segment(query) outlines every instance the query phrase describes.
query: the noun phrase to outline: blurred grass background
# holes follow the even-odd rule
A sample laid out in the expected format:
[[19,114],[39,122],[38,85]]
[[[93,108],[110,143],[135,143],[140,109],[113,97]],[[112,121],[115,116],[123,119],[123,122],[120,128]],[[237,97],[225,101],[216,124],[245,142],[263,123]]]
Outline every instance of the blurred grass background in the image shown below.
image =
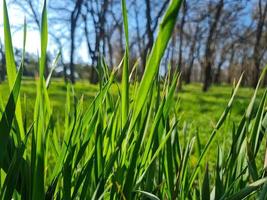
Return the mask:
[[[200,131],[198,132],[202,135],[205,133],[209,134],[222,113],[231,95],[232,89],[231,85],[212,86],[209,92],[201,92],[202,85],[198,83],[188,85],[184,85],[180,91],[177,91],[176,98],[179,98],[179,112],[181,119],[180,126],[185,123],[189,124]],[[62,79],[53,79],[50,86],[49,93],[50,98],[53,109],[58,118],[64,120],[64,107],[66,96],[66,86]],[[253,88],[243,87],[238,90],[237,98],[235,99],[232,111],[228,121],[238,123],[244,113],[253,93]],[[89,105],[99,90],[99,86],[88,83],[85,79],[84,81],[78,81],[74,86],[75,95],[79,100],[83,95],[85,106]],[[35,98],[36,85],[33,79],[24,78],[22,85],[21,98],[27,97],[27,104],[26,108],[28,113],[33,113]],[[0,83],[0,97],[6,102],[9,92],[7,82]],[[112,86],[112,91],[115,95],[118,92],[116,84]],[[258,96],[262,96],[263,90],[260,90]],[[256,99],[256,104],[258,104],[260,100]],[[23,105],[25,101],[22,99]]]
[[[185,143],[190,137],[198,132],[200,138],[201,146],[204,147],[212,131],[230,99],[233,87],[230,85],[221,85],[219,86],[213,85],[208,92],[202,92],[202,84],[196,83],[188,85],[183,85],[182,89],[176,92],[176,96],[178,109],[178,113],[180,120],[179,126],[180,134],[180,140]],[[210,167],[215,167],[217,156],[217,146],[224,148],[227,153],[232,141],[232,130],[234,123],[237,128],[239,122],[244,114],[251,98],[253,94],[253,89],[248,87],[241,87],[239,89],[232,108],[231,112],[226,121],[221,128],[218,135],[216,136],[215,141],[211,146],[209,153],[206,157],[206,161],[209,161]],[[66,83],[61,79],[52,79],[49,90],[49,94],[51,105],[54,111],[54,116],[60,124],[64,124],[65,107],[66,97]],[[28,122],[32,124],[35,100],[36,82],[32,79],[24,78],[22,83],[21,94],[23,112],[27,114]],[[94,85],[85,80],[83,81],[77,81],[74,87],[75,97],[79,98],[83,97],[84,103],[84,107],[89,106],[92,101],[99,90],[99,85]],[[2,98],[4,103],[7,101],[9,91],[7,82],[0,83],[0,98]],[[264,162],[264,145],[262,145],[259,153],[262,159],[256,160],[259,165]],[[257,109],[261,97],[262,97],[264,90],[260,88],[255,104]],[[192,153],[192,158],[190,162],[191,166],[195,165],[198,157],[196,153]],[[119,85],[112,84],[111,93],[117,94]],[[25,107],[25,97],[27,102]],[[184,134],[185,131],[187,135]]]

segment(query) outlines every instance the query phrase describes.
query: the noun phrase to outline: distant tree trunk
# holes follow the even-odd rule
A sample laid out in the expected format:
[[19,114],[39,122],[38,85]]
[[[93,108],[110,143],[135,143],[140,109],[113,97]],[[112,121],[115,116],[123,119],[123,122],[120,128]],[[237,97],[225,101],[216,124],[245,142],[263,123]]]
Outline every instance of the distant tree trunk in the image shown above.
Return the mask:
[[152,24],[151,13],[151,9],[150,0],[145,0],[146,8],[146,16],[147,20],[146,24],[146,28],[148,39],[148,43],[145,54],[147,54],[147,51],[150,50],[151,50],[154,40],[153,33],[151,26]]
[[259,0],[259,17],[256,32],[256,40],[254,48],[253,56],[254,64],[253,82],[253,87],[256,87],[257,85],[260,74],[260,70],[261,58],[262,60],[260,51],[261,50],[260,43],[262,37],[263,29],[267,12],[267,3],[265,3],[264,9],[262,12],[262,0]]
[[[106,19],[106,15],[109,3],[109,1],[103,1],[103,3],[99,5],[95,5],[93,1],[86,1],[87,10],[86,14],[82,15],[84,22],[84,28],[87,46],[88,46],[88,53],[92,60],[91,70],[90,77],[90,82],[93,83],[97,83],[99,78],[97,72],[97,65],[102,51],[103,56],[106,52],[106,43],[105,39],[107,38],[106,35],[105,27]],[[91,15],[93,24],[94,25],[95,37],[94,47],[93,49],[90,43],[89,32],[87,27],[88,25],[87,15],[88,13]],[[101,7],[96,7],[99,6]]]
[[[92,61],[90,69],[90,82],[92,83],[96,83],[97,81],[97,74],[95,70],[95,66],[97,62],[97,54],[96,56],[97,52],[96,51],[92,49],[90,42],[89,33],[87,25],[87,15],[82,15],[84,23],[84,32],[86,40],[86,42],[88,50],[88,55],[90,55]],[[96,33],[94,34],[97,34],[96,29],[95,31]]]
[[192,56],[192,58],[190,60],[188,68],[186,71],[185,76],[185,82],[186,84],[190,84],[191,82],[192,71],[195,59],[195,56]]
[[[245,49],[243,49],[241,61],[241,71],[240,76],[242,73],[246,73],[246,66],[245,66],[246,64],[247,58],[248,60],[247,55],[247,50]],[[243,76],[243,78],[241,84],[243,86],[245,86],[247,83],[247,76]]]
[[64,63],[63,65],[63,69],[64,77],[64,81],[66,84],[68,80],[67,71],[67,67]]
[[106,31],[105,27],[106,23],[106,16],[109,3],[109,1],[104,1],[101,7],[101,10],[99,20],[99,30],[100,28],[99,33],[100,41],[102,44],[102,55],[105,56],[106,52],[106,43],[105,41]]
[[50,56],[46,55],[45,66],[45,77],[48,77],[49,73],[49,57]]
[[211,24],[206,44],[205,57],[205,61],[204,78],[203,91],[207,91],[212,81],[212,68],[214,52],[214,45],[213,43],[214,37],[217,27],[221,14],[224,4],[224,0],[220,0],[217,5],[216,7],[216,11],[215,16]]
[[134,6],[135,16],[134,19],[135,17],[136,28],[137,42],[138,50],[138,51],[141,55],[142,49],[142,45],[143,47],[142,43],[140,31],[140,28],[138,16],[139,14],[137,6],[136,1],[134,1]]
[[[183,41],[184,33],[183,33],[184,31],[185,19],[187,11],[187,7],[186,0],[184,0],[183,3],[183,9],[181,23],[179,28],[180,30],[179,47],[178,63],[177,65],[179,74],[180,73],[182,73],[183,54]],[[179,88],[183,87],[182,86],[182,79],[180,79],[179,84]]]
[[109,59],[109,63],[110,67],[113,67],[114,63],[113,65],[113,50],[111,42],[111,34],[107,34],[107,39],[106,37],[108,46]]
[[5,79],[6,69],[5,71],[6,63],[5,54],[3,49],[3,45],[0,40],[0,49],[1,59],[0,74],[0,82],[4,81]]
[[[136,28],[137,44],[139,55],[141,63],[140,66],[145,66],[143,54],[142,51],[143,53],[143,47],[145,46],[144,44],[144,40],[142,40],[140,29],[140,25],[138,15],[139,17],[139,13],[136,1],[134,1],[134,9],[135,15],[134,19],[135,17]],[[141,79],[141,76],[137,76],[140,74],[136,72],[137,78]],[[141,67],[141,74],[143,71],[143,67]],[[139,70],[138,72],[140,72]]]
[[70,67],[69,65],[70,71],[70,79],[72,83],[75,83],[74,66],[74,50],[75,46],[74,42],[75,44],[74,39],[75,39],[74,36],[75,35],[74,32],[75,30],[72,25],[71,30],[71,47],[70,51],[71,49],[70,56]]
[[235,55],[235,51],[234,44],[235,46],[234,42],[231,46],[231,53],[229,62],[228,71],[228,84],[230,84],[232,80],[233,72],[232,72],[234,60]]
[[[173,59],[173,53],[174,49],[172,48],[167,48],[166,50],[166,54],[165,58],[163,62],[164,64],[165,70],[167,73],[167,75],[171,74],[170,75],[174,73],[171,71],[167,71],[169,70],[173,70],[171,69],[173,68],[169,69],[169,64],[172,65]],[[173,41],[172,44],[173,46]],[[171,57],[170,55],[171,53]]]
[[[214,76],[214,83],[216,84],[220,84],[221,82],[221,70],[222,66],[225,62],[226,60],[226,56],[228,48],[228,45],[224,45],[221,51],[220,55],[220,59],[217,66],[217,69]],[[229,63],[229,68],[231,67],[233,62],[234,56],[234,43],[232,43],[231,48],[231,55]]]
[[83,0],[77,0],[74,8],[72,12],[71,13],[71,17],[70,21],[71,25],[70,30],[70,62],[69,66],[70,70],[70,79],[72,83],[75,83],[75,69],[74,62],[75,44],[75,35],[78,19],[80,15],[81,11],[82,3],[83,5]]
[[144,71],[148,54],[152,47],[154,42],[154,38],[153,34],[155,31],[158,25],[159,20],[161,16],[166,8],[169,2],[169,0],[165,0],[162,5],[157,15],[153,20],[154,23],[152,25],[152,20],[151,11],[153,8],[151,9],[151,1],[149,0],[145,0],[145,8],[146,26],[146,30],[145,34],[148,40],[148,41],[145,46],[141,56],[142,62],[142,74]]
[[[174,74],[175,70],[175,60],[174,56],[175,58],[175,54],[174,50],[175,52],[176,38],[176,32],[174,32],[172,36],[171,47],[171,67],[170,71],[171,69],[171,74]],[[166,61],[166,63],[168,67],[168,63]],[[171,79],[172,81],[172,76],[170,77]]]
[[62,53],[62,47],[60,47],[61,57],[61,63],[63,67],[63,72],[65,84],[66,83],[68,82],[67,67],[68,67],[64,62],[64,57]]
[[221,58],[221,59],[217,66],[217,70],[215,74],[214,81],[215,84],[220,84],[221,82],[221,68],[224,62],[225,62],[224,58]]
[[194,65],[195,57],[196,59],[195,53],[196,45],[198,38],[198,34],[200,33],[198,33],[200,29],[200,27],[201,26],[197,25],[194,35],[192,43],[190,47],[189,58],[189,65],[187,71],[186,69],[185,78],[185,82],[186,84],[190,84],[191,80],[192,70]]
[[150,0],[145,0],[145,5],[146,11],[145,9],[146,19],[146,33],[148,41],[145,47],[144,51],[142,55],[142,62],[143,66],[142,69],[142,73],[144,72],[146,63],[147,55],[148,53],[151,49],[153,45],[154,40],[153,31],[151,27],[152,23],[151,11],[151,7]]
[[63,66],[63,70],[64,80],[66,84],[68,82],[67,67],[68,67],[64,62],[64,57],[62,53],[62,47],[60,47],[61,57],[61,63]]

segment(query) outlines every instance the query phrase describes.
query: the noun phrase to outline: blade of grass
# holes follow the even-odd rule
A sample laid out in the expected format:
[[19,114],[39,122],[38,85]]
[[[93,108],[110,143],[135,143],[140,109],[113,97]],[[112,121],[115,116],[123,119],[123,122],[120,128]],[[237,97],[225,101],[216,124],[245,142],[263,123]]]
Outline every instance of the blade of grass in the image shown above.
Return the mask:
[[230,200],[238,200],[243,199],[250,195],[250,194],[254,192],[260,187],[267,182],[267,178],[264,178],[260,179],[252,183],[251,184],[240,191],[225,199]]
[[147,198],[151,200],[160,200],[157,196],[151,193],[144,191],[140,190],[136,190],[135,192],[140,193]]
[[50,84],[52,75],[57,66],[57,64],[61,55],[61,52],[59,52],[56,57],[52,64],[51,70],[47,78],[46,83],[46,88],[48,89]]
[[45,174],[44,170],[45,166],[45,151],[44,147],[45,129],[45,103],[44,105],[45,97],[45,88],[44,73],[46,62],[47,36],[48,38],[47,21],[47,17],[46,0],[45,0],[43,6],[41,24],[41,55],[40,59],[39,78],[39,82],[37,92],[36,106],[35,115],[35,120],[36,124],[35,128],[36,134],[35,132],[36,146],[36,157],[34,169],[33,180],[33,184],[32,199],[44,199],[45,195],[45,190],[44,192],[45,184],[44,186],[45,180]]
[[126,123],[128,117],[129,107],[129,42],[128,25],[128,21],[126,4],[125,0],[121,0],[122,10],[123,15],[123,19],[125,38],[125,45],[126,47],[123,61],[123,65],[122,84],[122,125],[123,127]]
[[170,39],[176,20],[180,6],[181,6],[182,0],[172,0],[165,14],[159,27],[159,30],[157,38],[152,48],[151,54],[150,54],[146,65],[144,74],[137,92],[135,100],[135,105],[132,118],[130,127],[132,127],[135,123],[138,116],[146,100],[148,92],[150,89],[152,85],[153,81],[155,77],[158,72],[162,56],[163,56],[166,48]]
[[242,74],[237,84],[229,101],[227,106],[224,111],[216,125],[213,131],[201,154],[199,158],[196,166],[192,174],[190,179],[188,188],[187,189],[187,193],[189,192],[190,188],[191,188],[201,164],[202,160],[206,154],[218,130],[221,126],[225,120],[227,115],[229,112],[232,106],[233,101],[235,97],[239,87],[242,80],[243,75]]
[[206,164],[206,168],[204,177],[201,189],[201,196],[202,198],[200,199],[205,200],[210,200],[210,188],[209,173],[209,169],[208,164]]
[[7,155],[7,151],[6,146],[7,148],[8,139],[10,136],[10,132],[12,127],[12,123],[14,119],[15,115],[16,106],[19,95],[21,83],[22,72],[22,68],[20,68],[17,75],[13,88],[11,92],[6,106],[0,122],[0,163],[2,168],[3,166],[3,158]]
[[[7,1],[3,0],[3,12],[4,20],[3,18],[4,28],[4,37],[5,51],[6,67],[8,79],[9,86],[10,90],[12,89],[16,79],[16,68],[14,56],[12,40],[11,36],[11,32],[10,28],[9,19],[6,2]],[[18,100],[16,108],[16,118],[19,128],[20,134],[20,138],[23,139],[25,134],[24,131],[22,115],[20,99],[18,97]],[[26,31],[24,27],[24,48],[22,49],[25,49],[25,45]]]

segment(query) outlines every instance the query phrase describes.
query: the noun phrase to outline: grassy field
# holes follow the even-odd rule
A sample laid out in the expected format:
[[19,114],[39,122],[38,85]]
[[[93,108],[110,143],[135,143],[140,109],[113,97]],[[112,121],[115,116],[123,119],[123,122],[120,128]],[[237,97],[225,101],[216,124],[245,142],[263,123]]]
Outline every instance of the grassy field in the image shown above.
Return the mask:
[[[205,133],[209,133],[215,125],[223,111],[229,100],[233,89],[232,85],[212,86],[208,92],[202,92],[202,87],[200,83],[195,83],[188,85],[183,85],[182,89],[176,91],[175,99],[180,99],[179,103],[180,107],[179,112],[182,122],[186,122],[199,128],[200,132]],[[55,113],[59,118],[64,119],[64,107],[66,96],[66,85],[62,79],[52,79],[51,85],[49,90],[49,94],[52,106]],[[234,102],[230,117],[231,121],[236,123],[240,120],[246,109],[254,91],[252,88],[243,88],[241,87],[238,92]],[[99,90],[99,85],[93,85],[85,80],[83,81],[79,81],[74,85],[73,90],[77,99],[83,97],[85,105],[89,106]],[[36,82],[32,79],[27,78],[22,81],[21,95],[22,101],[25,97],[27,100],[27,112],[32,113],[34,109],[35,98],[36,94]],[[5,82],[0,84],[0,93],[5,103],[8,97],[5,92],[9,90],[7,82]],[[119,93],[118,88],[119,86],[114,84],[112,87],[111,91],[115,96]],[[263,90],[259,90],[258,96],[262,96]],[[258,104],[258,100],[256,100],[256,104]]]
[[[240,88],[242,77],[236,83],[233,88],[229,86],[214,86],[206,93],[201,92],[200,85],[196,84],[184,86],[182,90],[177,92],[177,85],[179,81],[179,73],[172,73],[173,77],[168,76],[161,82],[158,76],[161,61],[173,31],[182,1],[172,0],[160,24],[157,37],[148,57],[144,73],[140,82],[129,83],[129,64],[128,27],[126,1],[121,0],[125,38],[125,52],[122,62],[122,80],[120,84],[116,79],[118,68],[109,69],[103,60],[100,60],[98,70],[100,74],[99,86],[80,81],[73,86],[57,79],[45,79],[44,74],[46,59],[48,31],[46,0],[43,7],[41,25],[41,45],[39,67],[39,78],[35,81],[23,79],[23,64],[25,49],[26,23],[24,27],[24,47],[20,67],[16,69],[6,3],[3,3],[5,46],[8,82],[0,85],[1,98],[0,105],[0,199],[28,200],[55,199],[73,200],[78,199],[107,199],[118,200],[151,199],[222,200],[226,199],[237,200],[245,198],[267,200],[267,179],[266,175],[267,161],[264,157],[267,125],[266,99],[267,91],[259,88],[267,69],[263,72],[256,89]],[[56,66],[56,60],[51,69]]]
[[[203,92],[201,83],[195,83],[188,85],[183,85],[182,89],[176,91],[175,97],[178,106],[179,122],[179,129],[187,128],[194,135],[196,131],[200,134],[202,144],[208,141],[208,137],[211,133],[224,110],[231,96],[233,86],[229,85],[217,86],[212,86],[208,92]],[[216,162],[216,147],[219,143],[223,144],[224,143],[230,146],[231,138],[231,133],[233,124],[237,125],[240,121],[245,112],[248,105],[253,95],[254,89],[241,87],[239,89],[231,110],[226,122],[221,129],[217,137],[215,138],[216,142],[210,150],[210,158],[212,167]],[[65,112],[67,89],[66,85],[62,79],[52,79],[49,91],[49,95],[53,112],[59,123],[63,123],[65,118]],[[32,79],[26,79],[22,80],[21,97],[24,114],[27,113],[28,121],[31,121],[33,117],[34,108],[36,93],[36,82]],[[73,87],[73,94],[78,100],[83,98],[84,108],[89,107],[99,90],[99,85],[94,85],[85,80],[86,81],[78,81]],[[111,94],[116,97],[118,94],[120,85],[115,84],[111,86]],[[0,94],[5,94],[5,91],[8,90],[8,84],[6,82],[0,84]],[[263,89],[259,89],[258,96],[259,97],[263,96]],[[7,102],[7,96],[2,95],[3,101]],[[259,103],[258,97],[255,102],[256,108]],[[263,162],[263,160],[258,160],[258,162]],[[184,139],[182,135],[180,139]],[[27,105],[25,108],[25,101]]]
[[[208,138],[204,136],[210,135],[210,134],[224,110],[231,96],[233,88],[231,85],[216,86],[212,86],[208,92],[203,92],[200,82],[188,85],[183,85],[182,89],[176,91],[175,97],[179,109],[179,127],[181,128],[189,126],[191,131],[198,131],[204,143]],[[238,92],[227,121],[225,124],[226,129],[220,129],[221,134],[217,138],[218,142],[223,141],[227,138],[229,139],[225,141],[231,142],[229,132],[230,134],[233,123],[237,124],[241,119],[252,97],[254,90],[251,88],[239,88]],[[65,117],[64,109],[65,109],[67,89],[66,85],[62,79],[52,79],[51,85],[49,91],[49,95],[54,114],[58,120],[63,122]],[[34,108],[36,93],[36,82],[32,79],[27,78],[22,81],[21,97],[23,108],[23,112],[28,114],[29,121],[31,121],[33,116],[29,113],[34,113]],[[94,85],[85,80],[86,81],[78,81],[73,87],[73,95],[78,99],[83,98],[84,106],[88,107],[92,102],[99,90],[99,85]],[[3,98],[3,102],[7,101],[8,96],[4,94],[9,90],[7,82],[5,82],[0,84],[0,94]],[[120,85],[114,84],[111,88],[111,94],[117,97]],[[260,89],[257,97],[261,97],[263,93],[263,89]],[[259,99],[257,98],[255,102],[255,106],[259,103]]]
[[[204,148],[207,141],[215,127],[217,122],[225,109],[233,91],[233,87],[228,85],[218,86],[214,86],[210,88],[209,92],[202,92],[201,88],[201,84],[195,83],[196,84],[184,85],[181,90],[176,90],[174,94],[175,106],[177,109],[178,130],[181,143],[186,147],[191,139],[197,132],[200,137],[200,148]],[[234,125],[238,125],[245,113],[255,89],[240,87],[234,100],[231,111],[214,140],[204,160],[209,163],[210,169],[216,169],[216,160],[218,155],[217,146],[223,148],[225,153],[229,152],[232,141],[232,130]],[[64,124],[66,120],[65,108],[68,107],[67,96],[68,95],[67,86],[62,79],[52,79],[48,92],[54,119],[56,124]],[[29,126],[29,122],[33,121],[33,113],[36,112],[34,107],[36,99],[37,82],[32,79],[27,78],[22,80],[21,91],[22,112],[24,117],[27,117],[28,124],[25,126]],[[83,99],[83,106],[85,111],[93,102],[100,90],[100,85],[93,85],[85,81],[79,81],[70,89],[72,98]],[[9,87],[7,82],[0,83],[0,94],[3,104],[7,104],[8,96]],[[121,90],[121,85],[116,82],[110,86],[110,95],[117,99]],[[46,164],[47,168],[51,168],[57,163],[53,158],[54,151],[48,150],[47,154],[48,160]],[[197,150],[195,149],[192,154],[188,165],[194,167],[197,163],[198,159]],[[259,158],[255,162],[261,166],[264,161],[264,153],[265,149],[262,145],[259,152]],[[260,89],[254,104],[256,109],[259,105],[259,101],[263,94],[263,89]],[[63,139],[65,130],[58,127],[59,138]],[[130,84],[130,96],[134,97],[133,93],[134,86]],[[214,184],[214,177],[209,181]],[[161,91],[162,98],[164,98],[164,92]],[[253,112],[252,116],[255,116],[255,110]],[[75,103],[72,101],[73,106],[75,107]],[[134,99],[129,100],[134,102]]]

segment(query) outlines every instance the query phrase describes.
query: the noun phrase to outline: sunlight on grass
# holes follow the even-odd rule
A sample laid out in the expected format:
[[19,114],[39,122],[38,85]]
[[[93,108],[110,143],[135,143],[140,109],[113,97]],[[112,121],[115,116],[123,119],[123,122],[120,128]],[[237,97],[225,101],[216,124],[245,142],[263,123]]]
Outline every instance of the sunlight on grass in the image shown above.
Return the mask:
[[170,39],[182,1],[178,0],[171,1],[161,22],[154,45],[148,57],[144,74],[140,82],[129,83],[129,69],[128,29],[126,1],[122,0],[122,5],[126,45],[126,49],[122,64],[123,75],[121,84],[116,79],[119,68],[108,69],[103,58],[99,60],[101,75],[98,86],[81,81],[73,85],[57,79],[45,80],[44,73],[48,36],[46,1],[44,3],[41,24],[41,48],[39,76],[36,80],[22,79],[23,69],[23,60],[17,72],[14,64],[13,51],[7,9],[4,0],[4,17],[5,43],[8,61],[8,82],[0,85],[3,102],[0,98],[0,111],[1,115],[0,128],[0,199],[6,199],[136,199],[242,199],[248,197],[266,199],[267,189],[263,157],[265,150],[264,137],[267,126],[266,99],[266,90],[259,89],[264,73],[261,77],[257,88],[253,90],[246,88],[239,88],[242,78],[233,87],[227,86],[212,87],[209,93],[200,92],[200,84],[191,84],[176,92],[180,77],[178,73],[169,74],[162,83],[159,78],[160,63]]

